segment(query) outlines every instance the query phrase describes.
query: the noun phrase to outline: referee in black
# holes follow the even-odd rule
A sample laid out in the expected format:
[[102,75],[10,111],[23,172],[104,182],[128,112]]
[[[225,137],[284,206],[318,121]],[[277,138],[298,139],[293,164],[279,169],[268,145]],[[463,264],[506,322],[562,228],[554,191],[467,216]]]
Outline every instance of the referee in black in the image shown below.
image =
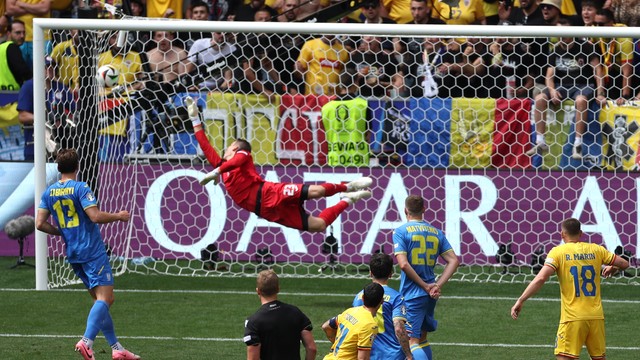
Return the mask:
[[303,312],[296,307],[277,300],[277,295],[280,291],[278,276],[273,270],[265,270],[258,273],[256,290],[262,305],[256,312],[245,321],[245,330],[243,340],[247,346],[247,360],[281,360],[285,359],[300,360],[300,341],[304,345],[306,352],[305,360],[315,359],[317,348],[313,337],[311,321]]

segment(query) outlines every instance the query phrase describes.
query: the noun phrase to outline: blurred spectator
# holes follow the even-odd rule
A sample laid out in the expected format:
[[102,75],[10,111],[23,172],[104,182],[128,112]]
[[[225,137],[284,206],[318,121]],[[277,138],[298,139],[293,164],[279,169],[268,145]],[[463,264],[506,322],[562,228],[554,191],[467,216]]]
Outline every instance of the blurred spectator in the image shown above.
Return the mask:
[[[423,87],[421,83],[424,79],[424,47],[427,40],[423,37],[408,37],[404,38],[394,38],[393,41],[394,50],[393,54],[405,68],[404,76],[400,77],[396,77],[396,87],[400,84],[401,91],[400,96],[408,96],[419,97],[423,96]],[[412,20],[406,24],[434,24],[443,25],[447,23],[438,18],[431,17],[431,8],[427,0],[411,0],[410,5]]]
[[32,69],[33,67],[33,20],[35,17],[44,18],[49,18],[51,9],[51,0],[29,0],[25,1],[17,0],[6,0],[6,13],[12,16],[14,20],[19,20],[23,22],[26,30],[24,43],[20,46],[23,57],[28,66]]
[[190,75],[195,76],[194,84],[196,88],[223,91],[236,90],[237,86],[234,76],[234,71],[238,65],[234,63],[238,58],[240,51],[239,47],[232,43],[227,41],[225,34],[220,32],[212,32],[210,37],[195,41],[188,54],[187,71]]
[[146,15],[146,10],[144,4],[141,0],[130,0],[130,3],[131,15],[137,17],[145,17]]
[[234,20],[237,21],[254,21],[256,12],[264,9],[268,11],[270,15],[270,20],[274,19],[278,16],[278,12],[269,6],[265,5],[265,0],[252,0],[247,4],[242,4],[237,8],[236,13]]
[[312,1],[306,0],[302,1],[299,12],[299,20],[303,20],[310,16],[327,7],[331,5],[331,0],[314,0]]
[[119,47],[117,43],[118,32],[114,32],[108,39],[109,49],[98,56],[98,67],[108,64],[116,68],[120,74],[118,82],[118,86],[102,90],[106,100],[101,103],[101,110],[113,111],[112,115],[104,116],[110,124],[100,130],[101,153],[110,152],[114,159],[120,160],[129,150],[129,143],[127,135],[128,127],[128,119],[132,115],[131,111],[137,111],[137,104],[132,99],[132,92],[144,89],[142,62],[139,53],[128,49]]
[[497,25],[500,19],[498,14],[499,10],[499,2],[501,1],[495,0],[483,0],[483,9],[485,16],[487,25]]
[[4,59],[0,63],[0,90],[7,91],[18,91],[23,82],[32,78],[32,67],[28,66],[25,61],[20,50],[20,46],[25,42],[25,26],[23,22],[19,20],[14,20],[9,27],[8,40],[0,45],[0,59]]
[[71,18],[73,14],[74,0],[51,0],[51,18]]
[[[286,88],[280,80],[279,73],[274,67],[272,59],[281,48],[279,36],[270,34],[248,34],[246,43],[253,45],[242,47],[244,55],[241,62],[242,74],[238,77],[240,91],[244,93],[253,93],[266,96],[272,103],[276,94],[285,94]],[[256,12],[254,21],[259,22],[267,22],[272,20],[268,9],[261,9]]]
[[[298,72],[293,70],[296,64],[296,60],[300,54],[300,50],[305,41],[304,35],[290,34],[271,34],[270,37],[279,39],[275,42],[280,48],[272,48],[266,54],[273,59],[273,67],[278,71],[280,80],[284,85],[288,92],[292,94],[296,94],[304,91],[304,81]],[[283,6],[283,10],[282,14],[278,16],[278,21],[284,22],[297,21],[300,17],[300,0],[285,0]]]
[[368,24],[370,23],[375,24],[395,24],[396,22],[388,18],[380,16],[381,11],[380,0],[367,0],[362,3],[361,11],[364,16],[363,23]]
[[296,70],[300,72],[304,77],[305,81],[305,94],[328,95],[335,95],[342,74],[349,59],[349,53],[335,35],[324,35],[319,38],[306,41],[302,48],[299,56],[296,62]]
[[[241,0],[204,0],[201,2],[205,3],[209,11],[208,16],[208,20],[217,21],[231,21],[235,16],[235,11],[238,6],[238,4],[242,2]],[[192,18],[192,6],[190,6],[189,6],[184,17],[190,19]],[[194,1],[190,2],[193,5]]]
[[161,76],[157,79],[162,82],[172,82],[180,76],[186,73],[186,65],[188,54],[185,50],[180,47],[174,45],[175,33],[168,31],[155,31],[153,35],[153,39],[157,46],[147,52],[148,60],[152,71]]
[[51,57],[57,65],[58,76],[58,80],[68,87],[75,91],[79,85],[79,65],[76,47],[79,41],[78,30],[69,30],[69,39],[56,45],[51,52]]
[[506,1],[501,1],[499,5],[499,16],[501,24],[522,25],[544,25],[545,23],[541,8],[536,0],[520,0],[520,6],[515,6],[505,7]]
[[[548,146],[545,141],[546,124],[543,118],[550,104],[558,107],[565,99],[573,99],[575,103],[576,114],[575,123],[575,138],[571,157],[576,160],[581,160],[583,155],[582,148],[582,137],[587,129],[587,116],[588,104],[594,97],[594,88],[597,89],[597,99],[601,104],[605,103],[601,78],[600,59],[593,45],[589,42],[581,39],[567,38],[561,38],[555,45],[550,57],[550,65],[547,70],[546,79],[547,87],[544,92],[535,97],[535,105],[534,116],[536,127],[536,145],[525,154],[530,155],[541,154],[548,151]],[[572,24],[566,19],[560,19],[559,26],[567,26]]]
[[0,43],[6,41],[7,35],[8,26],[10,22],[10,16],[6,14],[6,5],[5,1],[1,1],[0,4]]
[[412,17],[410,6],[411,0],[382,0],[382,5],[380,9],[380,15],[383,17],[388,18],[392,20],[396,23],[407,23],[411,21]]
[[282,7],[282,13],[278,16],[277,21],[282,22],[292,22],[297,20],[300,13],[300,0],[285,0]]
[[150,18],[167,18],[182,19],[183,17],[182,11],[183,7],[183,0],[146,0],[146,9],[147,11],[146,16]]
[[496,38],[494,42],[490,45],[490,50],[492,57],[488,64],[488,75],[483,78],[483,87],[487,89],[491,98],[526,98],[530,97],[530,91],[534,85],[533,77],[530,76],[529,69],[533,64],[533,57],[523,51],[522,43],[516,38]]
[[582,20],[585,26],[596,26],[595,21],[595,16],[597,12],[601,7],[602,0],[583,0],[582,5],[581,12]]
[[610,10],[613,12],[615,21],[618,23],[621,23],[631,27],[636,27],[640,26],[640,0],[611,0]]
[[346,67],[345,79],[341,82],[346,86],[352,85],[356,89],[350,89],[348,93],[357,93],[359,90],[359,95],[365,97],[376,97],[380,98],[386,96],[390,85],[392,76],[396,74],[403,74],[394,58],[390,56],[382,50],[381,41],[381,37],[367,36],[363,36],[358,45],[357,50],[352,53],[350,60]]
[[[633,97],[632,79],[633,73],[633,58],[634,44],[632,38],[600,38],[593,40],[601,57],[604,68],[605,87],[607,98],[615,100],[618,105],[622,104],[627,100]],[[618,27],[627,25],[614,23],[613,14],[609,9],[600,9],[596,14],[594,23],[598,26],[613,26]]]
[[[116,32],[109,37],[109,50],[106,51],[100,54],[98,58],[98,67],[108,64],[111,65],[119,70],[120,75],[118,85],[126,85],[129,90],[139,90],[144,88],[144,84],[141,80],[143,79],[142,65],[139,53],[130,50],[126,48],[119,47],[117,41],[118,33]],[[114,89],[107,89],[107,93],[116,90]]]
[[[32,77],[31,68],[26,65],[21,53],[19,46],[24,40],[25,33],[23,22],[16,20],[10,26],[8,41],[0,44],[0,91],[18,91],[24,82]],[[18,124],[18,112],[16,109],[16,101],[9,103],[0,104],[0,128]]]
[[435,66],[435,75],[436,81],[440,80],[440,84],[438,94],[439,97],[486,97],[486,94],[479,95],[477,91],[486,91],[481,86],[482,78],[486,73],[486,68],[483,56],[488,56],[488,50],[486,46],[480,39],[474,38],[469,38],[465,43],[461,45],[455,40],[448,41],[447,46],[447,51],[443,54],[439,65]]
[[543,0],[539,5],[542,11],[543,18],[546,25],[550,26],[554,26],[558,24],[559,19],[560,19],[562,14],[561,9],[562,0]]
[[482,0],[467,0],[458,2],[457,6],[452,6],[442,1],[433,2],[432,16],[440,19],[451,25],[458,25],[479,24],[486,25],[486,18],[484,13],[483,2]]
[[[190,10],[190,20],[199,21],[207,21],[209,16],[209,8],[207,4],[199,0],[191,1]],[[185,50],[189,51],[194,42],[208,37],[210,33],[203,32],[199,32],[196,31],[192,32],[179,32],[178,37],[183,44],[182,46]]]
[[[53,140],[62,148],[74,148],[73,137],[73,133],[75,126],[73,122],[73,115],[75,111],[75,101],[74,96],[71,90],[63,84],[57,81],[57,74],[56,65],[50,56],[45,59],[46,72],[45,74],[46,106],[48,118],[47,122],[48,128],[51,128]],[[17,108],[19,115],[19,120],[22,125],[25,140],[24,157],[26,161],[34,161],[34,153],[33,124],[34,117],[33,79],[25,81],[25,82],[20,90]]]
[[[436,70],[443,61],[444,56],[447,51],[447,45],[439,38],[424,38],[423,43],[418,43],[419,38],[415,38],[413,42],[409,43],[409,50],[404,56],[404,61],[408,73],[404,80],[404,89],[406,92],[401,94],[402,96],[423,97],[433,97],[438,96],[439,88],[442,83],[442,76],[436,77]],[[394,87],[398,86],[399,79],[393,78]]]

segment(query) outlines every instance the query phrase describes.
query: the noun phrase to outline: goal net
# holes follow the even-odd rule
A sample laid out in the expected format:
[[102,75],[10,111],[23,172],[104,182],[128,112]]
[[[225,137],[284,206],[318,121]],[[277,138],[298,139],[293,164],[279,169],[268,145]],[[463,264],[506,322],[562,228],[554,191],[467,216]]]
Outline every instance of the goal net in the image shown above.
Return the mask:
[[[45,29],[53,32],[53,50],[49,57],[36,57],[36,89],[51,89],[50,79],[72,97],[36,91],[36,165],[41,171],[35,197],[43,192],[45,160],[60,147],[76,147],[82,159],[80,177],[94,189],[102,211],[129,210],[131,222],[100,225],[115,272],[159,273],[181,276],[250,276],[268,266],[289,277],[368,277],[368,259],[373,252],[393,253],[392,230],[405,222],[404,199],[411,193],[426,198],[425,220],[444,230],[462,264],[454,278],[472,281],[525,281],[535,274],[550,249],[561,242],[559,224],[570,216],[582,220],[585,239],[629,257],[634,265],[638,250],[638,214],[639,104],[615,101],[631,96],[638,77],[625,78],[627,64],[633,66],[633,38],[640,38],[638,29],[615,27],[424,26],[355,24],[167,21],[136,18],[116,14],[119,20],[35,20],[37,33]],[[198,183],[211,168],[198,146],[183,101],[188,95],[196,100],[209,141],[220,154],[237,137],[249,141],[257,170],[267,181],[298,183],[347,182],[364,175],[374,178],[373,197],[350,206],[325,233],[302,232],[271,223],[237,206],[226,194],[224,185]],[[47,287],[63,286],[76,280],[65,259],[62,239],[40,235],[39,274],[45,269]],[[338,196],[305,202],[305,209],[313,215],[339,201]],[[634,266],[611,282],[638,283]],[[613,49],[605,57],[598,54],[602,47]],[[557,91],[548,91],[549,78]]]

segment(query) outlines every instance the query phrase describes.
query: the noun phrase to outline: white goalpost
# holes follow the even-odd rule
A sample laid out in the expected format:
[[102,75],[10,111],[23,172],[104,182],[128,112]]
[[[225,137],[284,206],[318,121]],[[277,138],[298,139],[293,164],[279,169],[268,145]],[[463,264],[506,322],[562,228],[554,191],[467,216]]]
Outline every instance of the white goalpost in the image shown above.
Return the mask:
[[[78,148],[82,160],[80,180],[88,182],[97,194],[101,211],[130,210],[131,222],[100,226],[116,275],[127,272],[158,273],[179,276],[252,276],[262,267],[274,267],[286,277],[367,277],[368,256],[377,251],[393,253],[392,230],[406,220],[402,207],[408,194],[422,194],[428,203],[425,219],[443,230],[462,261],[455,280],[525,282],[533,276],[538,257],[560,242],[559,223],[568,217],[581,219],[586,237],[635,260],[640,249],[640,181],[636,180],[640,154],[640,109],[634,101],[602,108],[589,103],[580,159],[574,157],[576,105],[570,100],[546,112],[548,153],[525,155],[535,145],[535,80],[529,74],[514,82],[518,72],[540,65],[520,49],[530,49],[536,38],[550,54],[559,39],[640,39],[640,29],[629,27],[401,25],[257,22],[222,22],[124,18],[116,20],[74,19],[34,19],[34,71],[35,209],[47,184],[47,164],[53,158],[45,139]],[[248,139],[259,172],[267,181],[303,183],[346,182],[361,176],[374,177],[373,197],[346,210],[325,234],[309,234],[271,223],[237,207],[225,193],[224,185],[197,184],[211,168],[196,144],[184,113],[184,97],[196,98],[209,139],[219,153],[235,138]],[[74,283],[73,273],[65,262],[62,240],[36,231],[36,289],[43,290]],[[312,87],[308,81],[313,64],[299,74],[294,65],[302,49],[312,39],[336,34],[341,52],[349,53],[345,64],[327,55],[318,61],[318,75],[341,70]],[[49,102],[47,76],[61,83],[69,81],[78,98],[73,105],[66,104],[73,130],[52,135],[46,130],[62,126]],[[53,48],[67,38],[74,43],[78,58],[58,59],[52,74],[45,65],[45,32],[61,33]],[[191,64],[210,48],[190,54],[188,49],[203,32],[208,38],[212,32],[222,33],[228,54],[221,50],[213,62]],[[439,51],[437,59],[477,60],[473,73],[443,74],[429,51]],[[96,70],[104,64],[121,64],[118,87],[102,88],[95,81]],[[169,35],[180,64],[164,55],[160,62],[147,57]],[[338,202],[337,197],[305,202],[311,214]],[[636,268],[631,276],[608,280],[616,283],[639,284]],[[475,54],[451,53],[455,45],[474,46]],[[367,112],[356,118],[352,101],[361,101]],[[363,71],[363,64],[383,58],[391,65],[377,63]],[[508,53],[491,52],[511,43]],[[502,71],[503,63],[520,70]],[[455,38],[476,39],[468,44]],[[77,43],[70,31],[79,31]],[[409,44],[419,44],[417,53]]]

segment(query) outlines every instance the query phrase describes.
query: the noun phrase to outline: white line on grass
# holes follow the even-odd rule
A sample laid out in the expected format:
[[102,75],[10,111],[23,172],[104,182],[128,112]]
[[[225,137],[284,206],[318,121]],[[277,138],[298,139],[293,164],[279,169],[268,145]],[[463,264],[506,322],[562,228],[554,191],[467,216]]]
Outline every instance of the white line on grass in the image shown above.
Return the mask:
[[[239,295],[257,295],[254,291],[213,290],[150,290],[128,289],[114,289],[118,293],[165,293],[188,294],[210,294],[214,295],[218,294]],[[516,301],[517,297],[497,297],[475,296],[449,296],[443,295],[440,299],[465,300],[509,301]],[[289,292],[281,292],[280,295],[285,296],[320,296],[343,297],[354,297],[354,294],[321,293]],[[602,302],[607,303],[634,304],[640,304],[640,300],[627,300],[603,299]],[[38,291],[33,289],[4,288],[0,288],[0,292],[33,292]],[[559,302],[560,298],[530,298],[529,301],[555,302]],[[56,292],[86,292],[86,289],[53,289],[47,291]]]
[[[242,338],[212,338],[190,337],[178,337],[156,336],[118,336],[118,338],[126,339],[141,340],[176,341],[191,341],[214,342],[242,342]],[[431,342],[432,345],[439,346],[475,347],[487,347],[510,348],[552,348],[555,346],[548,344],[490,344],[468,343],[451,343]],[[4,334],[0,333],[0,338],[4,337],[7,338],[78,338],[80,335],[62,335],[40,334]],[[608,349],[630,351],[636,351],[640,350],[640,347],[625,347],[607,346]],[[326,340],[316,340],[316,342],[325,343],[330,343]]]

